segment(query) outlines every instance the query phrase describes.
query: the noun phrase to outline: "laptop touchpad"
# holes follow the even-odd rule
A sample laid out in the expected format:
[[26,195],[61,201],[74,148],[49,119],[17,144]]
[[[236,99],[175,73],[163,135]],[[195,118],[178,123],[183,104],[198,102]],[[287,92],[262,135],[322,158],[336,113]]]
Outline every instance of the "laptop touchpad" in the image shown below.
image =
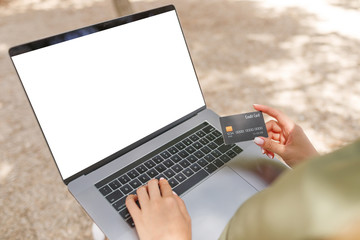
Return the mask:
[[192,220],[192,225],[193,239],[216,239],[219,237],[227,223],[241,204],[258,191],[245,181],[236,173],[228,167],[225,167],[195,188],[197,191],[191,191],[182,197],[186,205]]

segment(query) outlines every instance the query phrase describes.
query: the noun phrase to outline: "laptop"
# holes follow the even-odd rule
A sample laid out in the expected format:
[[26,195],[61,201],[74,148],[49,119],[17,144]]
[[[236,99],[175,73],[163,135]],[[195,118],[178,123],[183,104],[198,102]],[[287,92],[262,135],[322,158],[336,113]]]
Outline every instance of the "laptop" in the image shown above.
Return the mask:
[[175,192],[183,198],[192,219],[193,239],[216,239],[238,207],[247,199],[267,186],[267,182],[258,171],[258,159],[262,156],[258,147],[250,141],[239,144],[225,145],[220,130],[219,116],[206,106],[174,6],[169,5],[38,40],[11,48],[9,53],[60,174],[69,191],[109,239],[138,239],[133,221],[125,206],[125,199],[128,194],[134,194],[137,188],[152,178],[166,177]]

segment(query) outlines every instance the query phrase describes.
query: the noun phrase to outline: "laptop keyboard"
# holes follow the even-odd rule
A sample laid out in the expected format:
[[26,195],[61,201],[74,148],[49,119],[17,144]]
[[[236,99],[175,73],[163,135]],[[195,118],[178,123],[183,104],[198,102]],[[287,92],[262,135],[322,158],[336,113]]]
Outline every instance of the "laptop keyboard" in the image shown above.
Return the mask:
[[175,192],[180,195],[214,172],[241,152],[241,148],[234,144],[230,145],[225,145],[221,133],[208,123],[204,122],[180,136],[143,157],[115,173],[95,184],[99,191],[132,228],[134,223],[125,205],[126,196],[130,194],[136,194],[136,189],[145,184],[152,178],[160,179],[162,176],[167,180]]

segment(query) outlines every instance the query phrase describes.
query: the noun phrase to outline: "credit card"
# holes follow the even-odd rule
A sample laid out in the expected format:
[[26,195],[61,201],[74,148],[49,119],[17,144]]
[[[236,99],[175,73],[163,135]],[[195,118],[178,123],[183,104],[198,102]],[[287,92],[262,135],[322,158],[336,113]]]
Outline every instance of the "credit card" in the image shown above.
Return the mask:
[[257,112],[252,112],[235,115],[220,117],[220,122],[222,130],[224,140],[225,144],[231,144],[243,141],[253,140],[254,138],[259,136],[268,137],[267,131],[265,123],[262,112],[256,111]]

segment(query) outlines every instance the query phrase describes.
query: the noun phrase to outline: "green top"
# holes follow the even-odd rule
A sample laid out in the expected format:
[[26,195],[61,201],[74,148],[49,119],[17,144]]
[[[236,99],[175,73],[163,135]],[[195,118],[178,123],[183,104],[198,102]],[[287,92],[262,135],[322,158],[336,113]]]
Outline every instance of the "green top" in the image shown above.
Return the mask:
[[330,154],[319,157],[306,161],[295,168],[284,173],[269,187],[250,198],[236,212],[225,228],[219,239],[226,240],[241,239],[250,240],[254,239],[258,240],[321,239],[328,239],[337,234],[348,225],[360,220],[360,140],[353,144]]

